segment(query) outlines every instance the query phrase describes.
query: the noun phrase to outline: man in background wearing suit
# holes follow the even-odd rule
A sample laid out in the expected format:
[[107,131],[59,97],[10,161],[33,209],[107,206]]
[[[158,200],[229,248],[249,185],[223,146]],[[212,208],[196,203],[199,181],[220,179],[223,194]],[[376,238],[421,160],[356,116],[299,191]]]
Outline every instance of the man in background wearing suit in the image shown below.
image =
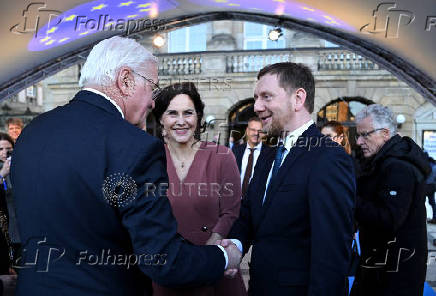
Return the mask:
[[169,202],[165,194],[168,184],[164,147],[161,141],[142,131],[148,113],[155,107],[153,91],[158,91],[157,60],[135,40],[113,36],[97,44],[90,53],[83,67],[79,84],[84,87],[68,104],[43,114],[31,122],[23,131],[16,144],[12,158],[12,179],[15,191],[19,228],[23,243],[23,256],[19,263],[21,268],[17,288],[17,296],[38,295],[50,296],[133,295],[143,295],[149,283],[141,271],[159,284],[171,286],[188,286],[212,283],[222,277],[225,267],[234,268],[240,263],[240,254],[236,247],[200,246],[190,245],[176,233],[177,227]]
[[254,110],[262,120],[264,128],[270,135],[279,137],[282,141],[278,145],[275,153],[266,161],[259,163],[242,204],[239,218],[235,222],[229,235],[234,240],[224,240],[220,243],[225,245],[236,244],[244,253],[253,245],[251,257],[249,295],[302,296],[335,296],[346,295],[346,282],[351,251],[353,214],[355,184],[352,161],[342,148],[319,132],[311,117],[314,107],[314,79],[309,69],[302,64],[288,63],[278,63],[266,67],[259,72],[254,94],[255,103]]
[[264,133],[262,128],[262,124],[261,120],[257,117],[253,117],[248,120],[248,124],[246,130],[246,143],[242,145],[237,145],[232,148],[232,150],[235,156],[240,173],[241,178],[242,196],[244,196],[248,187],[250,181],[253,175],[254,170],[259,157],[261,162],[273,149],[266,145],[261,142],[264,137]]

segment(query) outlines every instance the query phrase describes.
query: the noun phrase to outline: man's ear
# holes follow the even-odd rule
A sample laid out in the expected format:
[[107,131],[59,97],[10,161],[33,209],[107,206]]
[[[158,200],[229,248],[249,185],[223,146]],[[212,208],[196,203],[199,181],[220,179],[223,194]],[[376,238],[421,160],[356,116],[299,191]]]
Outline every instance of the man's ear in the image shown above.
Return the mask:
[[132,94],[135,88],[135,80],[133,76],[133,73],[129,68],[125,67],[121,67],[118,72],[118,73],[116,77],[116,85],[120,92],[123,96],[128,96]]
[[381,130],[383,137],[386,141],[390,139],[391,138],[391,134],[389,129],[385,128],[386,129]]
[[298,88],[295,92],[295,96],[296,100],[294,108],[296,109],[293,111],[299,111],[306,107],[304,107],[304,105],[306,98],[306,91],[302,88]]

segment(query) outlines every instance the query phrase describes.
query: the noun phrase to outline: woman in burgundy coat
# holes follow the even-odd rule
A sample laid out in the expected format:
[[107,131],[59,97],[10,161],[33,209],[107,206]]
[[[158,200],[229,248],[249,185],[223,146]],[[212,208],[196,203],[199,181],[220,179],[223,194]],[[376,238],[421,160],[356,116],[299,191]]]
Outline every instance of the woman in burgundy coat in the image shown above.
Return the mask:
[[[240,176],[233,153],[226,147],[211,143],[199,141],[204,105],[193,83],[180,83],[169,86],[162,90],[157,99],[154,114],[161,126],[164,137],[167,162],[167,170],[169,179],[168,196],[175,217],[178,222],[178,231],[184,238],[197,245],[214,244],[219,240],[226,238],[234,221],[238,217],[241,199]],[[236,295],[248,295],[241,276],[239,272],[234,279],[224,278],[212,286],[178,289],[168,288],[153,284],[154,295],[187,295],[191,296]]]

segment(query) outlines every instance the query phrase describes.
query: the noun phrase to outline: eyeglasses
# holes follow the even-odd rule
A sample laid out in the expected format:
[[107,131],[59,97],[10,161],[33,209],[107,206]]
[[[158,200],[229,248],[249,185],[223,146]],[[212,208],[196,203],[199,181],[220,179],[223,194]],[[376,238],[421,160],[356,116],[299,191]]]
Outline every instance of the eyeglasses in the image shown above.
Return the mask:
[[158,96],[161,91],[161,89],[158,84],[157,84],[152,80],[140,74],[135,71],[131,71],[144,79],[151,84],[152,92],[152,100],[155,101],[158,97]]
[[386,128],[377,128],[379,129],[375,129],[367,132],[357,133],[356,133],[355,137],[356,141],[361,137],[362,137],[366,140],[367,140],[369,136],[375,132],[380,130],[384,130]]

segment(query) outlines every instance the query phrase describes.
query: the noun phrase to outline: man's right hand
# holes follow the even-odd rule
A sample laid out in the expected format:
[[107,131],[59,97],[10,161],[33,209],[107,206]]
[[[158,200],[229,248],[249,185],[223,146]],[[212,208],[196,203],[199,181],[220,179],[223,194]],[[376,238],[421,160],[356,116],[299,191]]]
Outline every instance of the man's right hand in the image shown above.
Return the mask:
[[215,243],[219,244],[224,247],[228,257],[228,265],[226,270],[224,274],[227,277],[232,278],[235,276],[239,269],[240,263],[242,258],[242,254],[241,253],[237,247],[231,240],[227,239],[222,239],[224,240],[219,240]]

